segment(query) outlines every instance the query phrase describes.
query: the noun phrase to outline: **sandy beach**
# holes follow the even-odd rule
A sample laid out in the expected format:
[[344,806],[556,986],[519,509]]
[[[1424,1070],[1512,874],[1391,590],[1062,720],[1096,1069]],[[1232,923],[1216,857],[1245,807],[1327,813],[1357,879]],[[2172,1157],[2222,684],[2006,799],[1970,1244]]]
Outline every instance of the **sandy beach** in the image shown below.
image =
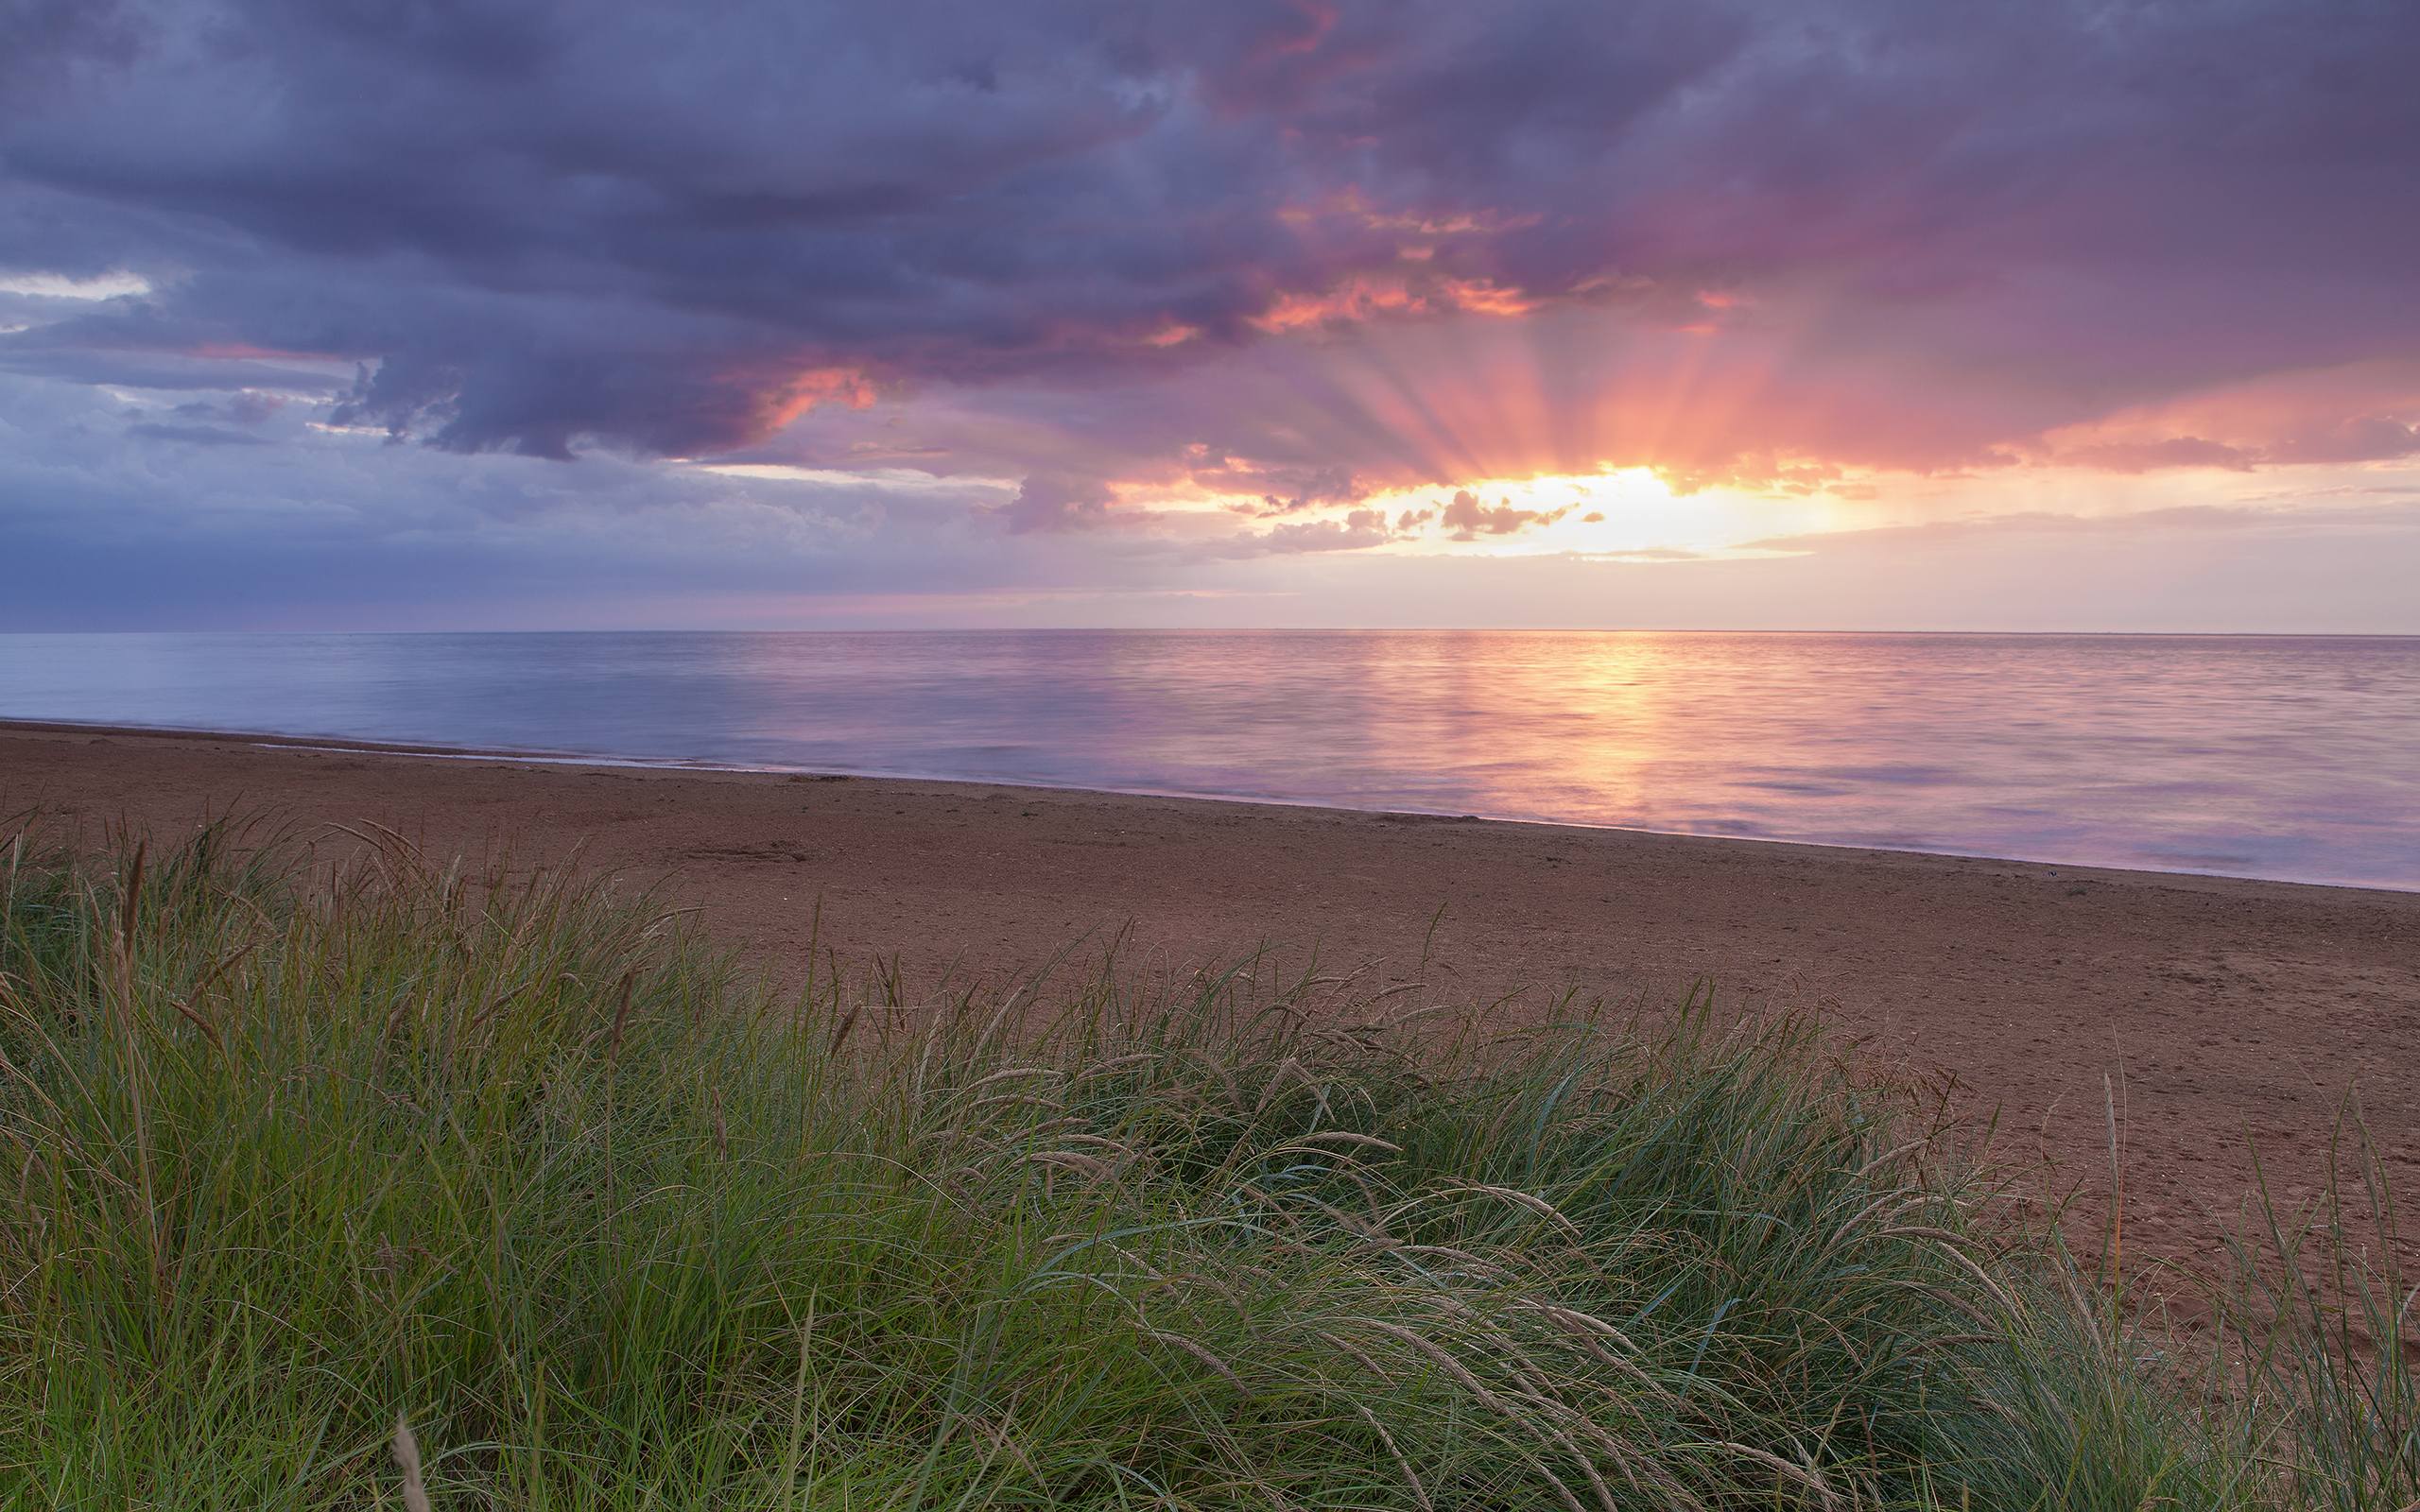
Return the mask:
[[0,724],[0,808],[179,830],[212,813],[270,809],[306,827],[372,819],[440,853],[507,850],[533,863],[571,855],[641,882],[662,881],[717,934],[776,971],[796,971],[814,936],[848,962],[895,955],[911,981],[1007,975],[1040,966],[1067,946],[1097,954],[1122,928],[1121,960],[1141,971],[1226,961],[1260,947],[1384,985],[1418,978],[1436,1001],[1487,1005],[1512,1019],[1568,990],[1666,1003],[1703,978],[1733,1005],[1810,1010],[1933,1081],[1969,1115],[1998,1114],[1994,1151],[2100,1194],[2109,1187],[2108,1090],[2119,1102],[2129,1253],[2204,1256],[2232,1222],[2252,1177],[2251,1143],[2282,1194],[2308,1194],[2324,1174],[2334,1111],[2351,1088],[2396,1174],[2420,1177],[2420,894],[1486,821],[929,782],[534,764],[215,736]]

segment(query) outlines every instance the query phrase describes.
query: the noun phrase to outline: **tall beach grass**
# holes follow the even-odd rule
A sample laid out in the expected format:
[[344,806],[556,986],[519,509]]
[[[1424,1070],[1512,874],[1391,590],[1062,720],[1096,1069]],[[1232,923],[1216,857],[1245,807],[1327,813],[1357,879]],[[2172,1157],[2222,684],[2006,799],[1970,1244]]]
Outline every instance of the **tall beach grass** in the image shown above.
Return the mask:
[[2014,1222],[1906,1093],[1865,1075],[1805,1021],[1720,1021],[1702,1001],[1641,1020],[1582,1008],[1491,1039],[1468,1017],[1244,966],[1173,986],[1105,968],[1080,987],[922,1003],[827,970],[777,995],[654,902],[571,873],[517,878],[437,865],[375,833],[325,868],[216,826],[166,852],[8,841],[0,897],[0,1505],[69,1507],[1021,1508],[2398,1508],[2420,1498],[2408,1292],[2387,1247],[2282,1215],[2224,1310],[2234,1348],[2169,1345],[2058,1244]]

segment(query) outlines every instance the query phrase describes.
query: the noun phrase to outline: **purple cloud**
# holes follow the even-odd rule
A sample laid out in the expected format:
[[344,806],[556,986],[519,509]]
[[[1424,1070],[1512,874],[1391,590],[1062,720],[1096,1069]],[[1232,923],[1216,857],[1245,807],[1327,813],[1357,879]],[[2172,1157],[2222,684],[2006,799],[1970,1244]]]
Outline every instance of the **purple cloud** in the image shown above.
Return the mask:
[[1502,500],[1493,507],[1486,506],[1468,490],[1458,490],[1443,508],[1439,520],[1454,541],[1473,541],[1481,534],[1506,535],[1554,523],[1571,512],[1573,506],[1545,511],[1518,508]]
[[1011,534],[1061,532],[1094,528],[1108,522],[1112,495],[1100,479],[1037,474],[1025,479],[1013,500],[996,510]]
[[[1987,8],[1909,0],[1078,0],[868,8],[733,0],[706,16],[619,0],[19,0],[0,49],[0,540],[44,563],[14,615],[98,623],[139,543],[146,604],[329,602],[348,572],[400,607],[413,574],[623,603],[655,581],[703,604],[714,594],[1193,593],[1363,581],[1362,614],[1439,599],[1428,573],[1467,571],[1514,615],[1549,611],[1486,546],[1561,516],[1507,503],[1495,481],[1647,466],[1724,541],[2012,510],[2238,500],[2254,486],[2290,502],[2255,532],[2161,523],[2144,557],[2275,534],[2325,490],[2392,485],[2420,457],[2420,8],[2361,0],[2063,0]],[[1590,561],[1553,613],[1575,623],[1621,550],[1633,515],[1599,497]],[[2083,532],[1954,523],[1977,549],[2055,552]],[[1851,622],[1867,610],[1813,595],[1751,603]],[[1711,547],[1677,579],[1766,574]]]
[[[130,267],[155,277],[153,294],[11,338],[0,359],[69,372],[78,354],[292,353],[364,365],[344,418],[454,447],[563,455],[587,443],[678,456],[734,452],[839,396],[901,399],[938,385],[1143,385],[1270,335],[1270,312],[1333,300],[1374,321],[1614,307],[1673,328],[1783,311],[1798,326],[1790,366],[1880,365],[1919,410],[1930,370],[1954,367],[2022,429],[2076,422],[2055,395],[2137,404],[2209,379],[2412,351],[2420,334],[2407,266],[2420,236],[2420,94],[2408,87],[2420,11],[2369,4],[1932,6],[1909,0],[1749,3],[1294,4],[728,8],[709,26],[644,6],[309,4],[243,0],[212,9],[164,3],[40,7],[11,43],[20,89],[0,115],[10,209],[0,215],[0,261],[68,271]],[[1841,422],[1884,455],[1893,415],[1869,408]],[[1285,438],[1241,436],[1236,455],[1257,462]]]

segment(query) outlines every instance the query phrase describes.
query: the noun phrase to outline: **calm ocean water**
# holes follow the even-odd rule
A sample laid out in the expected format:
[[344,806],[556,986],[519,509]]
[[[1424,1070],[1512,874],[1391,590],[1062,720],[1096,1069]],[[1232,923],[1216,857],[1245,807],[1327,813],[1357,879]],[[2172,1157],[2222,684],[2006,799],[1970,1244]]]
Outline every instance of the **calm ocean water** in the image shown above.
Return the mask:
[[1442,632],[1118,632],[0,636],[0,715],[474,746],[643,761],[922,776],[1286,800],[2420,888],[2420,639]]

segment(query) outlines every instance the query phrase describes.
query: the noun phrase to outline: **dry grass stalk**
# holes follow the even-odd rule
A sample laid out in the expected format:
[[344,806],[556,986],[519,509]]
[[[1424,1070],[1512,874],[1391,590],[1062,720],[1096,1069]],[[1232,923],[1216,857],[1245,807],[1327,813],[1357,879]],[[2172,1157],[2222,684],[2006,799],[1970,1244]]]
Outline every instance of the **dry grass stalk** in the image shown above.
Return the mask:
[[424,1485],[419,1446],[406,1417],[399,1412],[392,1442],[393,1453],[402,1476],[402,1496],[406,1512],[431,1512],[431,1503]]

